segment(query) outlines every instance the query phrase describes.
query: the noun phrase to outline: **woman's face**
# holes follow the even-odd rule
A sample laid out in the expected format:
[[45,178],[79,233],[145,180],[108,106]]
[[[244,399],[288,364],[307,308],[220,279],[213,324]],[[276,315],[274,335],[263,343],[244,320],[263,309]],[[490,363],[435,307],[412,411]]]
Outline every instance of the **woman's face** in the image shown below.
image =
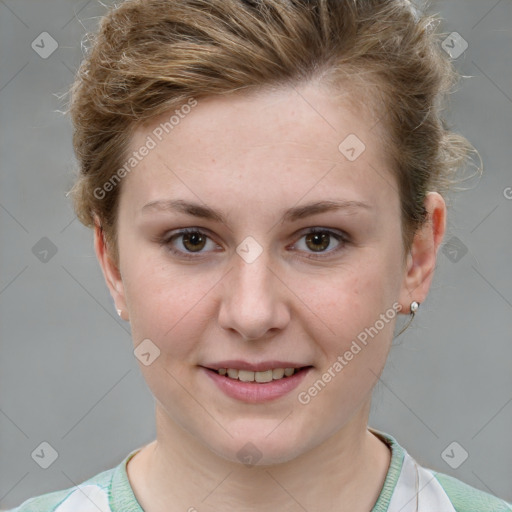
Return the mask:
[[[377,123],[364,112],[354,112],[316,84],[253,95],[239,94],[223,98],[208,98],[176,113],[171,112],[138,129],[131,145],[138,162],[123,179],[118,218],[119,280],[113,277],[116,305],[128,311],[135,347],[141,345],[140,366],[165,424],[178,425],[213,451],[235,462],[252,453],[262,464],[289,460],[315,447],[346,426],[360,422],[364,429],[371,391],[384,367],[398,310],[410,302],[406,289],[399,202],[396,181],[388,166]],[[219,368],[239,369],[242,380],[254,378],[265,382],[243,382],[213,371]],[[292,376],[280,378],[283,368],[304,368]]]

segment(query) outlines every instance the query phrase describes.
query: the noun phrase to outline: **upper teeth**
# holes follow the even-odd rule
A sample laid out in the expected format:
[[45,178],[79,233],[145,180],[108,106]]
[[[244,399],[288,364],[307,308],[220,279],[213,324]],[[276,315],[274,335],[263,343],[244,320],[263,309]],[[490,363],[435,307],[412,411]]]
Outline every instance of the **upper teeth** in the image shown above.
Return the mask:
[[216,371],[221,375],[226,375],[233,379],[237,379],[244,382],[253,382],[255,381],[261,383],[269,382],[273,380],[277,380],[283,378],[283,376],[289,377],[289,376],[293,375],[296,370],[295,368],[278,368],[255,372],[253,371],[221,368]]

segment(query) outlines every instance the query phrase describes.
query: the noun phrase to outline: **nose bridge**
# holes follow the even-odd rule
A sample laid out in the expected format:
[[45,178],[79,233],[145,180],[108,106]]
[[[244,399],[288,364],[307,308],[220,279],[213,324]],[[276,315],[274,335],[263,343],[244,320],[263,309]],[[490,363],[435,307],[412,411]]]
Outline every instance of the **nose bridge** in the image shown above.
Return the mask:
[[274,273],[270,252],[259,244],[253,239],[245,239],[237,248],[237,254],[234,255],[233,268],[228,274],[226,284],[224,288],[219,316],[219,323],[223,328],[235,330],[246,339],[256,339],[264,337],[266,332],[272,329],[284,327],[288,317],[282,294],[282,285]]
[[237,284],[236,289],[241,295],[239,298],[246,302],[258,301],[258,303],[269,299],[272,292],[272,288],[270,284],[273,274],[270,269],[271,259],[268,249],[264,249],[258,254],[252,254],[257,250],[249,245],[249,251],[243,255],[244,245],[240,244],[239,248],[237,249],[238,259],[235,264],[234,274]]

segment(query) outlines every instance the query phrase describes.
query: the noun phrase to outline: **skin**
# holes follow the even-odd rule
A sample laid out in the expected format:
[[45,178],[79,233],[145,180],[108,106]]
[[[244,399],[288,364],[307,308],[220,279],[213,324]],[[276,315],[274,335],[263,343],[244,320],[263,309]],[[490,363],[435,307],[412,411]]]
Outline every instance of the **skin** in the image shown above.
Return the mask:
[[[287,88],[203,99],[123,180],[117,221],[119,261],[114,262],[97,225],[95,232],[95,249],[110,292],[124,319],[130,322],[135,346],[148,337],[160,350],[160,356],[149,366],[138,363],[156,402],[157,439],[138,452],[128,464],[128,475],[136,497],[146,512],[189,510],[270,511],[335,510],[356,512],[372,510],[382,487],[390,462],[390,449],[367,429],[372,390],[382,371],[391,345],[396,316],[305,406],[296,396],[313,385],[351,345],[352,341],[397,302],[408,315],[411,301],[424,302],[432,280],[437,252],[445,231],[446,205],[441,195],[431,191],[425,201],[430,220],[416,233],[411,250],[404,258],[401,234],[400,204],[395,177],[386,164],[384,144],[372,115],[350,108],[349,96],[334,97],[332,92],[312,82],[295,89]],[[225,359],[242,359],[253,362],[276,359],[314,366],[299,388],[272,402],[250,404],[225,396],[197,366]],[[324,212],[292,222],[281,223],[282,210],[314,201],[341,199],[364,201],[371,207]],[[199,218],[170,210],[140,210],[151,201],[177,198],[207,205],[225,215],[226,223]],[[180,228],[200,228],[208,237],[199,254],[179,236],[165,246],[157,240]],[[332,238],[318,252],[305,235],[314,226],[349,235],[347,244]],[[349,161],[337,147],[352,132],[365,142],[366,149],[355,161]],[[236,253],[236,248],[248,235],[254,238],[264,251],[250,264]],[[237,452],[250,441],[262,454],[256,466],[246,467],[237,457]],[[139,147],[167,115],[138,128],[132,142],[133,150]],[[168,251],[170,247],[196,257],[190,261]]]

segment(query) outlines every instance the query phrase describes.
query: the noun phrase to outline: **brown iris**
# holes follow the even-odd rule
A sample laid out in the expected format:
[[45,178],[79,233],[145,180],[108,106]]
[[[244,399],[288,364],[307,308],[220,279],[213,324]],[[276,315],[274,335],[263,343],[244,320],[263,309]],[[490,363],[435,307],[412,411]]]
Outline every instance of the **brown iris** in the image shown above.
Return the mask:
[[313,244],[310,248],[315,251],[321,251],[326,249],[329,245],[330,240],[330,236],[326,233],[322,232],[315,232],[309,233],[306,237],[306,244],[312,242]]
[[183,239],[183,244],[186,249],[192,252],[196,252],[202,250],[206,242],[206,237],[201,234],[202,233],[196,232],[191,233],[185,233],[182,235]]

